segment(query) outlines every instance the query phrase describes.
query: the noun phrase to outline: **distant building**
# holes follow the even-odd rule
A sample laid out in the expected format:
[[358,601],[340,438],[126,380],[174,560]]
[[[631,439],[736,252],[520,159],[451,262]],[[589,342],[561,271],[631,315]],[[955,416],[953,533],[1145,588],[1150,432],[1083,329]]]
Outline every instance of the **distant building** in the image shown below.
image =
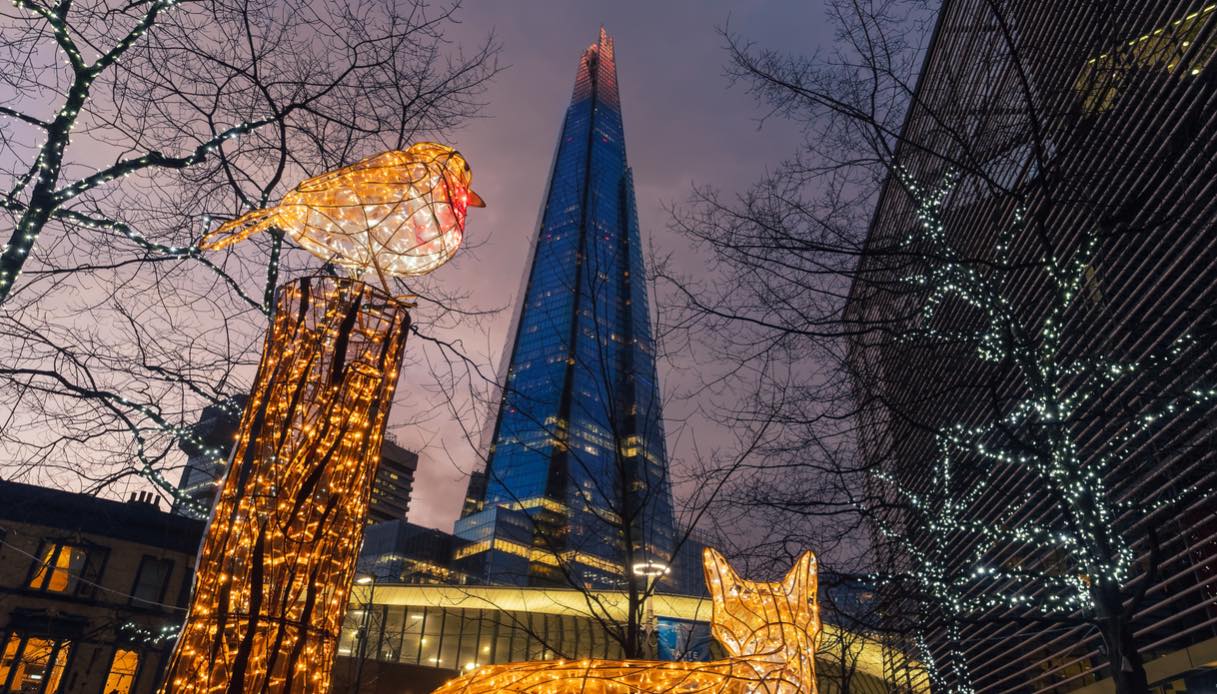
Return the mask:
[[613,41],[602,28],[598,40],[581,55],[572,98],[565,115],[509,353],[506,385],[492,432],[485,478],[476,480],[455,533],[474,543],[465,549],[478,554],[490,582],[545,585],[578,583],[598,587],[621,587],[634,562],[672,560],[674,521],[642,250],[631,172],[627,162]]
[[[525,513],[497,506],[486,513],[458,521],[456,535],[399,520],[374,524],[367,527],[359,560],[359,573],[375,577],[378,583],[504,585],[527,585],[530,558],[514,551],[487,553],[486,546],[496,541],[507,547],[522,546],[530,540],[533,527]],[[669,575],[660,584],[658,592],[695,596],[707,595],[702,565],[702,551],[707,545],[691,536],[675,554]],[[474,526],[472,520],[484,523],[482,527]],[[531,557],[535,561],[547,561],[541,557]]]
[[[181,439],[178,446],[188,455],[179,484],[177,496],[170,509],[175,514],[198,519],[207,519],[218,494],[226,469],[247,397],[240,394],[224,405],[210,405],[205,407],[190,435]],[[382,446],[382,457],[374,480],[368,515],[368,524],[393,520],[406,520],[419,456],[386,438]]]
[[486,474],[485,470],[476,470],[471,473],[469,481],[467,485],[467,491],[460,516],[465,517],[481,511],[484,507],[486,488]]
[[468,542],[445,532],[416,525],[403,520],[393,520],[368,526],[365,532],[358,565],[360,574],[376,577],[376,582],[414,584],[463,584],[469,582],[469,576],[459,570],[453,558]]
[[170,637],[183,621],[197,551],[205,525],[199,521],[160,511],[151,495],[143,493],[126,503],[0,480],[0,616],[0,692],[51,694],[74,692],[108,694],[150,694],[155,691],[173,643]]
[[179,438],[179,446],[188,457],[178,487],[178,494],[171,507],[172,513],[198,519],[207,517],[216,497],[236,435],[243,409],[248,399],[246,395],[238,395],[224,405],[209,405],[203,409],[198,422],[191,428],[191,436]]
[[368,524],[390,521],[405,521],[408,514],[415,473],[418,463],[418,455],[400,446],[393,441],[386,439],[381,447],[381,460],[375,475],[367,520]]
[[[503,506],[491,506],[477,513],[460,518],[455,524],[454,533],[467,543],[457,549],[454,558],[478,584],[528,585],[533,580],[534,566],[539,564],[554,568],[559,560],[552,551],[532,545],[536,529],[535,515]],[[554,525],[561,521],[552,513],[546,520]]]

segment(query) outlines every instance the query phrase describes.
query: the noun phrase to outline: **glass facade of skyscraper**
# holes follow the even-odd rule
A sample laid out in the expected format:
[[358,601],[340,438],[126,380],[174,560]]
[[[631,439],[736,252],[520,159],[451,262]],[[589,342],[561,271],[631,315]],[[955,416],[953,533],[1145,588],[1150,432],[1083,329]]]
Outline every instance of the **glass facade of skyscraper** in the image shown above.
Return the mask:
[[612,39],[602,29],[598,42],[587,49],[580,60],[573,97],[567,109],[512,343],[505,386],[492,440],[480,503],[467,504],[456,533],[471,542],[463,559],[480,565],[475,571],[491,582],[524,584],[574,581],[593,586],[619,585],[633,563],[671,560],[674,525],[640,237],[631,173],[627,163]]

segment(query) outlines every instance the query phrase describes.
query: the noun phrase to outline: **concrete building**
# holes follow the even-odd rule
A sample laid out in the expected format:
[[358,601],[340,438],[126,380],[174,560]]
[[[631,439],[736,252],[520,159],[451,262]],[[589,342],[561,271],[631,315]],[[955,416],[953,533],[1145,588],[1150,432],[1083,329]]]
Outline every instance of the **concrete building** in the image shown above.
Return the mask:
[[0,635],[0,691],[29,693],[150,694],[155,691],[172,644],[171,637],[184,619],[196,554],[203,531],[202,522],[160,511],[151,495],[144,492],[126,503],[0,480]]
[[386,438],[381,448],[381,460],[375,475],[367,520],[369,525],[388,521],[405,521],[408,515],[415,473],[418,463],[418,455],[402,447],[395,442]]

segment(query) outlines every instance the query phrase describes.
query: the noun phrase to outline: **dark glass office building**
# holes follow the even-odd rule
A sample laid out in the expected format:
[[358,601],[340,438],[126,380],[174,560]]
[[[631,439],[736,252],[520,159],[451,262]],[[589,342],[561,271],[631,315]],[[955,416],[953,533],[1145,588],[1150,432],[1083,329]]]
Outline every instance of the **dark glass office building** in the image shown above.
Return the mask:
[[573,582],[602,587],[618,585],[636,562],[671,560],[674,526],[640,237],[631,174],[627,162],[612,39],[602,29],[598,40],[581,56],[572,99],[563,123],[510,350],[504,390],[489,450],[487,468],[456,526],[457,535],[472,542],[459,557],[474,574],[494,583],[537,584]]
[[[1061,346],[1048,363],[1076,365],[1093,358],[1144,365],[1132,379],[1116,380],[1088,397],[1074,375],[1052,376],[1072,399],[1064,420],[1087,473],[1102,478],[1114,532],[1127,540],[1133,555],[1124,587],[1133,598],[1130,625],[1152,692],[1217,692],[1217,407],[1211,402],[1162,410],[1160,397],[1217,384],[1217,4],[1210,0],[1109,0],[1098,2],[946,0],[941,11],[899,139],[898,161],[921,182],[936,184],[950,168],[960,177],[942,206],[943,233],[967,263],[1000,288],[1004,310],[1041,332],[1056,290],[1042,271],[1044,256],[1076,259],[1084,241],[1098,237],[1097,249],[1081,269],[1078,299],[1057,323]],[[966,350],[940,341],[889,339],[859,329],[849,345],[861,415],[859,445],[869,469],[881,468],[906,491],[932,495],[942,449],[933,434],[951,426],[986,428],[1028,396],[1027,381],[1010,366],[1012,359],[981,361],[965,336]],[[998,694],[1114,691],[1108,647],[1090,612],[1050,622],[1001,603],[969,612],[957,638],[950,638],[944,620],[927,619],[919,636],[945,674],[939,688]],[[1036,467],[1005,462],[989,468],[953,454],[955,491],[984,489],[955,511],[960,519],[943,566],[953,573],[982,561],[1009,581],[962,578],[961,601],[1004,593],[1040,605],[1059,575],[1093,580],[1062,545],[1015,540],[980,541],[964,527],[1067,528],[1067,517]],[[904,336],[921,321],[924,297],[892,287],[924,262],[894,248],[919,222],[917,206],[892,177],[882,190],[869,232],[868,249],[846,312],[854,326],[879,325],[884,335]],[[977,325],[968,306],[944,303],[939,329],[964,336]],[[998,445],[1030,440],[1029,425],[1010,417]],[[883,510],[886,523],[921,522],[897,503]],[[913,553],[879,544],[900,572]],[[925,553],[935,539],[927,532],[913,532],[910,545]],[[1013,261],[992,262],[998,244],[1008,245]],[[1032,224],[1012,224],[1021,207]],[[966,664],[971,684],[957,676]]]

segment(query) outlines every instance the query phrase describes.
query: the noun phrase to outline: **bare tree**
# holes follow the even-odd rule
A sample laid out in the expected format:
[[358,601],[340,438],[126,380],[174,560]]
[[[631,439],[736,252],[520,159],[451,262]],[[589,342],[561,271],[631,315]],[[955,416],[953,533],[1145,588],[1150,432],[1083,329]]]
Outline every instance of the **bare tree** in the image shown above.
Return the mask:
[[[726,30],[732,74],[777,115],[805,124],[809,136],[775,174],[733,200],[703,188],[674,224],[703,250],[720,279],[715,285],[670,273],[668,287],[681,302],[667,323],[687,327],[736,367],[720,421],[772,422],[779,434],[766,444],[767,466],[758,466],[726,500],[737,508],[764,509],[810,525],[829,517],[870,534],[868,572],[914,605],[895,611],[927,617],[899,628],[927,643],[938,665],[955,658],[945,684],[961,691],[989,684],[969,679],[967,659],[986,624],[1054,625],[1076,643],[1102,639],[1110,675],[1121,693],[1147,691],[1137,619],[1167,572],[1183,570],[1153,526],[1212,497],[1212,475],[1195,466],[1210,442],[1202,424],[1213,412],[1211,349],[1201,335],[1214,323],[1198,304],[1155,303],[1154,323],[1138,323],[1108,307],[1129,297],[1102,286],[1103,269],[1127,282],[1136,265],[1127,259],[1161,239],[1203,228],[1203,207],[1154,203],[1146,194],[1173,179],[1184,140],[1163,157],[1116,154],[1102,146],[1150,96],[1164,108],[1195,109],[1187,90],[1198,87],[1201,30],[1183,2],[1174,11],[1118,2],[1071,8],[1070,43],[1060,41],[1061,9],[1013,0],[944,2],[919,82],[925,35],[908,29],[927,16],[921,4],[856,1],[832,4],[841,31],[834,51],[808,58],[765,51]],[[1154,51],[1118,53],[1135,29],[1166,26]],[[1026,653],[991,656],[1006,666],[983,674],[992,683],[1019,676]],[[948,461],[955,472],[949,485],[934,490],[930,473]],[[841,531],[806,532],[832,543]]]
[[[7,474],[96,491],[137,473],[173,489],[164,472],[176,464],[178,444],[200,445],[189,428],[205,404],[234,408],[232,397],[246,390],[280,281],[309,271],[309,259],[274,232],[223,255],[207,256],[196,247],[199,238],[223,219],[270,203],[298,181],[383,149],[403,148],[416,138],[439,138],[478,112],[483,90],[498,69],[493,38],[466,53],[444,38],[460,9],[458,4],[435,6],[422,2],[229,2],[45,3],[21,1],[3,16],[3,77],[10,92],[0,106],[11,123],[0,134],[0,166],[7,183],[0,204],[12,235],[3,254],[0,323],[5,358],[0,368]],[[444,326],[477,313],[439,285],[424,280],[404,289],[422,296],[422,324],[442,338]]]

